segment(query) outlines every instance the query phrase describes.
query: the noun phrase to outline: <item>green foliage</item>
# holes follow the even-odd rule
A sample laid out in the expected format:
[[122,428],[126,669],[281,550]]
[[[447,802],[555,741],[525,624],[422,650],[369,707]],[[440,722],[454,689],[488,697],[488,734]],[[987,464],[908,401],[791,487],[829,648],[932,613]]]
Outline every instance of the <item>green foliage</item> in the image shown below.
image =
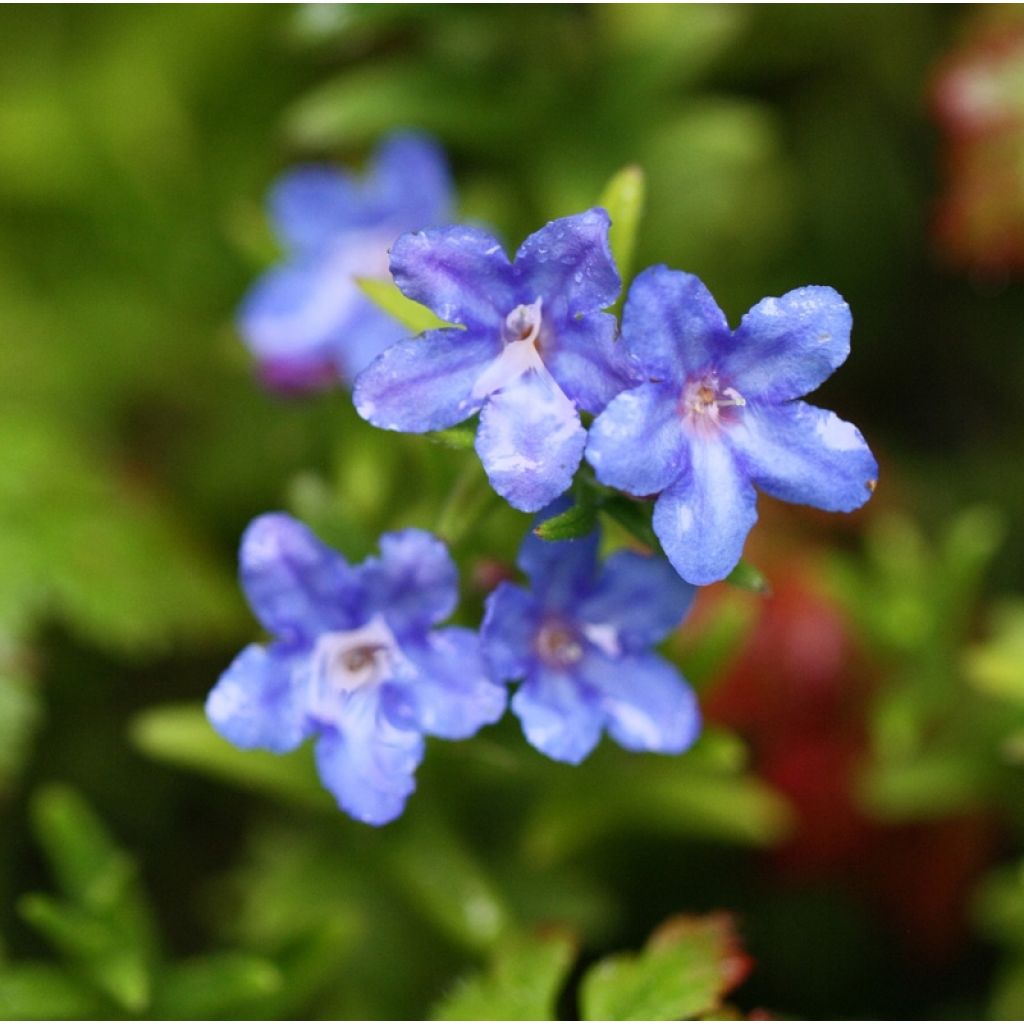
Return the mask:
[[836,560],[834,570],[837,592],[861,624],[864,634],[883,660],[889,683],[875,702],[872,724],[873,756],[865,768],[860,790],[870,812],[886,820],[926,820],[998,803],[1006,798],[1012,779],[1005,771],[1013,735],[1024,725],[1024,709],[1002,706],[976,685],[993,661],[976,646],[965,663],[963,653],[983,573],[995,554],[1003,532],[998,517],[987,509],[970,509],[949,523],[938,542],[931,545],[916,527],[905,518],[880,519],[868,535],[869,562],[858,566],[850,560]]
[[392,281],[373,278],[358,278],[357,283],[364,293],[375,305],[398,321],[413,334],[436,328],[450,326],[433,314],[430,310],[405,296]]
[[645,181],[643,169],[637,166],[628,166],[616,174],[606,186],[598,202],[609,214],[611,221],[610,242],[614,258],[623,282],[623,295],[628,290],[640,221],[644,209]]
[[706,918],[679,917],[664,924],[651,937],[640,956],[625,954],[608,958],[591,968],[581,984],[581,1003],[585,1020],[673,1020],[703,1017],[719,1010],[722,997],[745,977],[747,966],[729,919],[723,916],[711,916]]
[[545,541],[562,541],[582,538],[590,534],[596,526],[596,510],[591,503],[574,504],[568,509],[541,522],[533,530],[534,534]]
[[[741,949],[730,919],[721,914],[704,917],[681,916],[668,920],[651,937],[641,954],[619,954],[602,959],[587,970],[580,983],[579,1002],[583,1020],[655,1020],[706,1019],[727,1011],[721,999],[744,979],[749,964]],[[534,935],[517,935],[497,950],[487,972],[466,978],[435,1010],[434,1020],[556,1020],[559,994],[565,985],[577,949],[573,935],[551,930]]]
[[498,950],[487,973],[467,978],[434,1010],[433,1020],[549,1020],[557,1018],[556,1001],[560,990],[565,983],[576,953],[576,943],[571,935],[555,931],[549,931],[533,936],[515,936]]
[[244,751],[227,742],[212,729],[201,707],[184,705],[152,709],[140,715],[132,725],[131,738],[141,751],[159,760],[200,772],[206,776],[220,779],[323,811],[336,811],[335,804],[319,783],[309,750],[285,758],[265,751]]

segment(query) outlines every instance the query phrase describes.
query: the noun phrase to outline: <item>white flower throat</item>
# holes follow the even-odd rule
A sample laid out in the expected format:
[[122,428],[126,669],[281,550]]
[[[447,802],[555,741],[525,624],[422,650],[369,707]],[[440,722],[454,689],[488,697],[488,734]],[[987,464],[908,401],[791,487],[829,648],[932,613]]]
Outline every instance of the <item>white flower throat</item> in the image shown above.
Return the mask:
[[409,664],[402,653],[394,636],[382,617],[376,616],[367,624],[354,630],[328,633],[319,637],[313,651],[314,683],[318,697],[327,701],[337,695],[375,686],[389,679],[405,674]]
[[474,383],[472,394],[475,399],[482,398],[507,385],[531,369],[547,373],[538,346],[543,325],[541,297],[532,303],[519,305],[507,315],[502,331],[503,350],[486,368]]

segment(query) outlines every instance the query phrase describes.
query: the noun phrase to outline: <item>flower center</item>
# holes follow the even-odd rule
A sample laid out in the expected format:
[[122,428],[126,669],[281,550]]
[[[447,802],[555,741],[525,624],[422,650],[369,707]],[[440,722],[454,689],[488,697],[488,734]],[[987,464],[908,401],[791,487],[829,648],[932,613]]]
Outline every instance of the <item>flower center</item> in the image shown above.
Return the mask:
[[323,634],[317,642],[312,655],[318,693],[323,699],[376,685],[396,675],[406,662],[392,633],[382,618],[378,615],[366,625],[354,630]]
[[532,304],[520,304],[507,315],[502,331],[503,348],[500,354],[487,366],[474,383],[472,395],[477,399],[487,396],[511,383],[529,370],[545,370],[540,351],[542,322],[542,298],[537,298]]
[[542,323],[542,298],[537,298],[533,303],[519,305],[507,315],[503,334],[506,345],[521,342],[535,344],[538,340]]
[[736,389],[730,386],[722,387],[717,373],[712,371],[700,377],[689,380],[683,389],[680,400],[680,412],[685,421],[694,429],[705,431],[726,422],[732,410],[746,405],[746,400]]
[[562,669],[575,665],[583,658],[584,650],[582,638],[573,628],[558,620],[547,620],[538,632],[535,642],[537,654],[549,666]]

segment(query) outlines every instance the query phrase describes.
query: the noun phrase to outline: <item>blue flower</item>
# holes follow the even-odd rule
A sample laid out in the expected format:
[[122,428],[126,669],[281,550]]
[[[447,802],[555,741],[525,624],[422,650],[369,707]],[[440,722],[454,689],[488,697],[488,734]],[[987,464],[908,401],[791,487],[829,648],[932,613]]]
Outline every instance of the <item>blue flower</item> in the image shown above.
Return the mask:
[[431,629],[452,612],[457,602],[456,570],[443,544],[427,532],[411,529],[381,537],[381,556],[354,567],[286,514],[267,514],[254,520],[243,537],[240,554],[241,582],[253,610],[274,639],[270,646],[250,645],[233,661],[207,699],[207,715],[218,732],[238,747],[288,752],[316,733],[316,760],[321,779],[348,815],[377,826],[398,817],[415,785],[413,775],[424,753],[424,733],[449,739],[463,739],[502,716],[506,700],[504,688],[489,680],[476,633],[462,628]]
[[658,495],[652,525],[677,572],[696,585],[722,579],[738,564],[747,534],[757,519],[755,486],[770,496],[831,511],[851,511],[861,506],[875,489],[879,468],[858,429],[829,412],[796,399],[818,387],[848,357],[851,322],[849,307],[832,288],[809,286],[758,303],[745,315],[734,333],[706,287],[695,276],[658,266],[642,272],[633,283],[624,310],[621,339],[647,382],[618,396],[592,424],[586,455],[601,482],[636,496]]
[[403,235],[392,248],[391,270],[398,287],[409,297],[430,307],[439,317],[462,327],[434,330],[389,348],[358,377],[353,396],[358,414],[380,428],[417,433],[447,428],[481,412],[475,446],[494,489],[519,510],[538,511],[567,489],[580,462],[586,437],[576,406],[597,413],[630,381],[630,367],[616,342],[615,317],[601,311],[615,300],[621,285],[608,244],[609,218],[603,209],[593,210],[552,222],[525,240],[511,263],[497,239],[471,227],[448,227]]
[[350,380],[387,347],[406,334],[401,325],[374,306],[355,282],[356,277],[388,277],[387,249],[402,232],[448,221],[453,194],[444,156],[438,146],[422,136],[401,133],[391,136],[377,149],[363,182],[346,172],[324,165],[309,165],[290,172],[278,181],[270,196],[270,214],[287,252],[286,263],[267,272],[255,285],[242,305],[239,320],[240,332],[259,363],[262,378],[274,389],[298,391],[328,386],[340,378]]
[[576,541],[546,542],[529,535],[520,550],[519,565],[531,581],[530,590],[504,582],[489,596],[481,635],[483,650],[495,679],[523,680],[511,703],[530,744],[551,758],[577,764],[595,747],[604,729],[627,750],[680,753],[692,744],[700,731],[699,710],[692,690],[674,667],[649,649],[679,624],[692,600],[695,589],[683,581],[663,559],[620,550],[599,567],[596,562],[597,533]]

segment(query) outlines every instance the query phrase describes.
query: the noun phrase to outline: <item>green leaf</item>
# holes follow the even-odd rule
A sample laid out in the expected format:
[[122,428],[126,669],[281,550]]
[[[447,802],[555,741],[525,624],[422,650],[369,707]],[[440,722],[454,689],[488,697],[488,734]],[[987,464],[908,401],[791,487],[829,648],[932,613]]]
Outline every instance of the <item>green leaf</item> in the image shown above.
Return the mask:
[[651,504],[635,501],[620,495],[613,495],[600,502],[600,509],[623,527],[637,540],[654,552],[661,551],[660,544],[651,524]]
[[408,813],[390,847],[390,860],[396,879],[424,914],[442,931],[459,944],[474,950],[488,950],[508,929],[510,915],[499,892],[484,867],[449,826],[427,805],[421,805]]
[[47,963],[21,962],[0,967],[0,1018],[11,1020],[95,1020],[109,1018],[111,1008],[90,988],[59,968]]
[[131,724],[131,741],[148,756],[253,790],[320,810],[337,810],[334,801],[319,784],[309,748],[286,755],[278,755],[258,750],[241,750],[220,737],[209,724],[201,707],[193,705],[170,705],[149,710],[137,716]]
[[964,669],[969,682],[978,689],[993,696],[1024,705],[1024,602],[1016,601],[1005,604],[994,613],[992,634],[989,639],[968,649],[964,657]]
[[532,530],[535,535],[544,541],[561,541],[578,539],[589,535],[594,529],[596,522],[596,511],[593,505],[586,503],[574,505],[565,511],[545,520]]
[[415,334],[441,327],[452,326],[437,318],[435,314],[424,306],[406,297],[392,281],[375,278],[356,278],[357,283],[366,296],[377,306]]
[[556,1020],[556,1001],[575,957],[576,943],[570,933],[553,930],[531,936],[523,935],[510,939],[496,955],[487,971],[463,980],[434,1010],[433,1020]]
[[40,718],[39,702],[33,685],[25,675],[25,669],[18,663],[21,651],[1,651],[4,645],[0,644],[0,722],[0,794],[4,793],[20,770]]
[[752,591],[760,594],[767,595],[771,594],[771,586],[767,579],[760,570],[748,562],[741,560],[726,578],[726,582],[738,588]]
[[159,975],[154,1001],[154,1015],[159,1019],[214,1019],[232,1015],[243,1009],[258,1010],[262,1001],[277,994],[282,989],[282,974],[271,961],[247,953],[228,951],[200,956],[168,967]]
[[872,816],[889,821],[928,820],[980,806],[990,793],[996,778],[996,767],[991,760],[979,757],[972,751],[944,747],[905,759],[883,760],[870,765],[860,780],[859,787],[860,795]]
[[680,916],[669,920],[654,933],[641,955],[621,954],[604,959],[588,971],[581,984],[581,1004],[584,1020],[667,1020],[690,1019],[714,1012],[720,1005],[723,997],[744,979],[750,962],[742,951],[729,915],[717,914],[704,917]]
[[143,942],[129,919],[122,915],[106,916],[59,901],[42,894],[29,894],[20,901],[19,909],[23,917],[80,967],[95,985],[124,1009],[134,1013],[140,1012],[147,1007],[150,993],[149,954],[148,943]]
[[627,288],[630,277],[639,224],[643,211],[645,195],[645,178],[643,170],[639,166],[631,165],[618,172],[606,185],[598,204],[607,211],[611,219],[610,244],[623,285],[623,292]]
[[475,422],[469,422],[447,429],[426,433],[425,437],[432,442],[456,450],[471,450],[474,446],[477,426]]
[[111,907],[121,896],[136,874],[132,860],[118,848],[92,810],[76,792],[62,785],[51,785],[37,790],[32,803],[33,822],[37,840],[46,853],[60,885],[67,896],[84,907],[99,911]]
[[23,916],[68,956],[105,993],[128,1012],[139,1012],[147,1006],[150,992],[150,970],[155,944],[149,913],[138,879],[134,861],[116,846],[87,804],[74,792],[58,785],[39,790],[31,807],[38,840],[46,852],[69,902],[64,902],[42,894],[24,896],[19,907]]
[[551,783],[536,805],[524,837],[526,855],[543,865],[561,861],[598,844],[606,835],[643,828],[661,834],[706,838],[750,845],[771,845],[784,837],[792,821],[789,806],[775,790],[752,774],[744,773],[742,751],[734,740],[721,742],[717,733],[708,733],[688,754],[669,760],[637,757],[611,748],[600,748],[588,761],[588,786],[583,790],[572,780]]

